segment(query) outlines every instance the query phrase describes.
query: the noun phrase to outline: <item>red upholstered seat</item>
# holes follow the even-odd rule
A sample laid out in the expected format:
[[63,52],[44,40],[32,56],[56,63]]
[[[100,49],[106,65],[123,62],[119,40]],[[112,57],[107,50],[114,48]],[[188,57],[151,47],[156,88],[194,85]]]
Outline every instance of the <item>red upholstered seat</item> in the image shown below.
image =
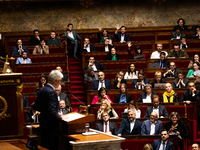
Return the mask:
[[23,87],[23,93],[34,93],[34,91],[35,87]]
[[35,101],[37,97],[38,96],[27,96],[28,102],[30,107],[32,103],[35,102]]
[[31,82],[38,82],[39,80],[39,76],[24,76],[26,77],[22,77],[22,83]]
[[171,39],[171,35],[158,35],[157,39],[158,38],[157,40],[170,40]]

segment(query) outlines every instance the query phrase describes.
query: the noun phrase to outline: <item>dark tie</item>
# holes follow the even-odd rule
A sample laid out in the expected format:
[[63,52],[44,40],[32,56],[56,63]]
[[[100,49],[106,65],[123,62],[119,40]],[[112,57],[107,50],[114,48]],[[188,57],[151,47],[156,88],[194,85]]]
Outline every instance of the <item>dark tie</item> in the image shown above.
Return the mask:
[[105,134],[107,131],[107,122],[105,122]]
[[161,62],[160,67],[162,70],[163,66],[163,62]]
[[103,82],[101,82],[101,87],[103,87]]
[[163,150],[165,150],[165,143],[163,141]]

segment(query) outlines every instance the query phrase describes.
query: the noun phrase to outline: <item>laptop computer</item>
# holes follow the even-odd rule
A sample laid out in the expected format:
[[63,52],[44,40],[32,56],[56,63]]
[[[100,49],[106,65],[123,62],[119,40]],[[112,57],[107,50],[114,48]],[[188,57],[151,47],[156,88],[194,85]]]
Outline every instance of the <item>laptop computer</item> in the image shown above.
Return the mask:
[[158,63],[149,63],[149,69],[159,69],[160,68],[160,64]]

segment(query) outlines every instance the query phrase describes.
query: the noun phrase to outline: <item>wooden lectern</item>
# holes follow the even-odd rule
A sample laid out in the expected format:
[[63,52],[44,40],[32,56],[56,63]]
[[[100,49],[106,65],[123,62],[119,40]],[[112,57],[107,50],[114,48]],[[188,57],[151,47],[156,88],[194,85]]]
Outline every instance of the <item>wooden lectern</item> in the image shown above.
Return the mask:
[[5,139],[18,138],[22,138],[23,136],[23,99],[20,89],[22,73],[13,73],[11,74],[0,74],[0,140]]

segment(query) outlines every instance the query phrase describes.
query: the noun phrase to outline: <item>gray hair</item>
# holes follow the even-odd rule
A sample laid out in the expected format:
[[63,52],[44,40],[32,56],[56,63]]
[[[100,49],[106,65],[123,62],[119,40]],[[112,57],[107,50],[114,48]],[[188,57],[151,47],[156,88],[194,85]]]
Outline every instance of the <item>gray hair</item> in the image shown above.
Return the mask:
[[152,88],[152,85],[148,83],[145,85],[145,88],[148,87]]
[[48,80],[48,82],[53,83],[56,81],[54,80],[62,80],[63,76],[63,75],[60,71],[56,70],[52,70],[49,75]]
[[135,109],[130,109],[129,108],[128,113],[130,112],[134,112],[135,116],[136,114],[136,113]]
[[200,78],[200,73],[198,73],[197,72],[196,77]]
[[87,73],[88,73],[95,70],[92,69],[94,68],[90,66],[89,68],[88,66]]
[[157,43],[157,45],[164,45],[161,43]]

